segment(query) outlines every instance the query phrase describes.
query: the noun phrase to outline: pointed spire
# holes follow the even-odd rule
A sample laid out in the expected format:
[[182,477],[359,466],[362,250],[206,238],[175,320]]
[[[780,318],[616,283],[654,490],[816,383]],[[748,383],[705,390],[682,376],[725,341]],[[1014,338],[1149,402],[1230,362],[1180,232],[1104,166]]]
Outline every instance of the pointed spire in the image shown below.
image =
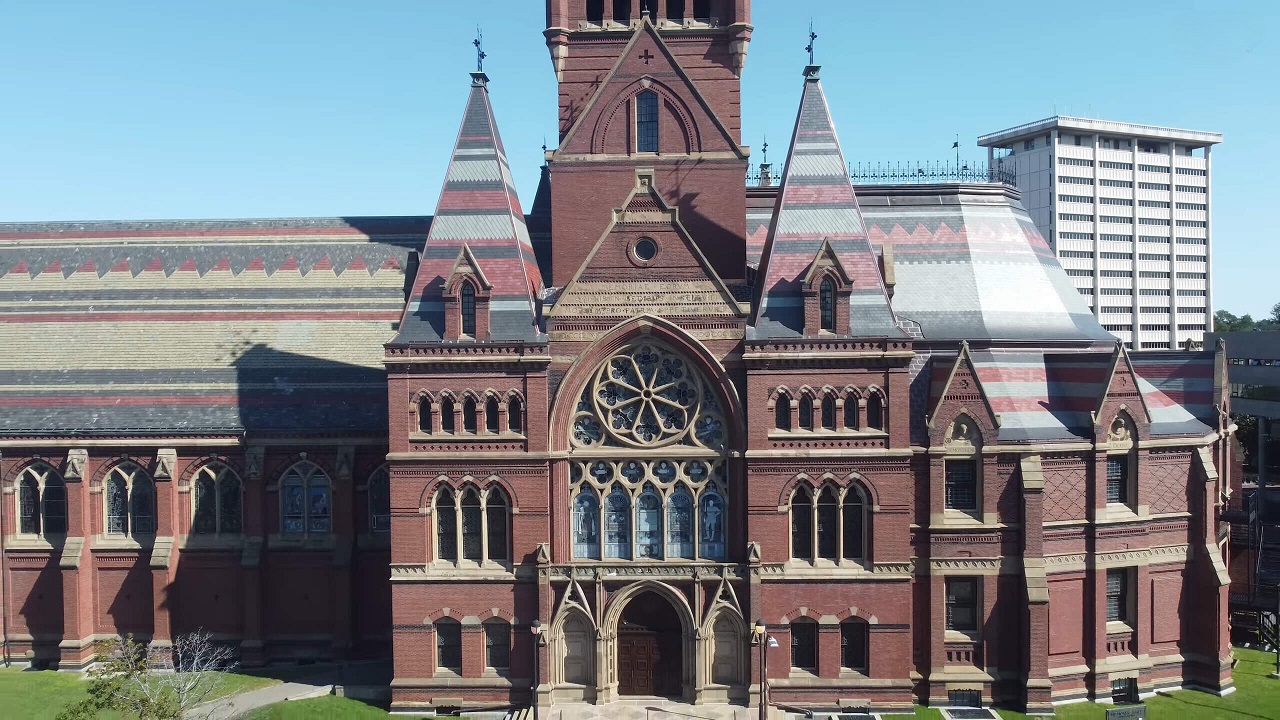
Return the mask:
[[758,337],[787,337],[802,334],[804,325],[802,283],[825,241],[852,282],[850,331],[853,336],[900,337],[879,268],[879,261],[872,250],[819,77],[817,65],[805,67],[805,81],[798,115],[759,269],[754,323]]
[[543,287],[524,217],[489,100],[488,79],[482,72],[472,73],[472,84],[468,101],[403,320],[399,341],[432,341],[444,338],[443,296],[445,283],[458,268],[473,268],[491,287],[490,340],[534,340],[540,333],[537,322],[537,301]]

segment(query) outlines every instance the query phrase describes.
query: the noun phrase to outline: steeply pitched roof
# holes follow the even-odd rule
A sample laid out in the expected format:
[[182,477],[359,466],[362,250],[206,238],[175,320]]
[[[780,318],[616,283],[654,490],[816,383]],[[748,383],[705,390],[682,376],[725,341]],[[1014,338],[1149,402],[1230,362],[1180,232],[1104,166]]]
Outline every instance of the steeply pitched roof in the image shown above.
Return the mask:
[[489,99],[487,87],[488,78],[482,73],[472,73],[473,81],[464,117],[448,168],[435,215],[395,343],[439,341],[444,335],[443,289],[464,245],[468,247],[493,287],[490,303],[490,340],[536,340],[540,335],[537,319],[537,302],[543,284]]
[[1151,415],[1153,435],[1173,435],[1205,433],[1218,424],[1217,405],[1222,399],[1215,397],[1214,381],[1215,365],[1214,351],[1154,351],[1134,352],[1128,356],[1138,378],[1138,386]]
[[793,136],[767,238],[761,256],[758,273],[757,305],[753,319],[754,337],[794,337],[802,334],[804,322],[801,281],[824,241],[829,243],[853,282],[850,303],[850,333],[855,336],[898,337],[902,335],[891,310],[877,260],[868,241],[865,226],[819,78],[818,68],[812,65],[805,70],[806,79]]

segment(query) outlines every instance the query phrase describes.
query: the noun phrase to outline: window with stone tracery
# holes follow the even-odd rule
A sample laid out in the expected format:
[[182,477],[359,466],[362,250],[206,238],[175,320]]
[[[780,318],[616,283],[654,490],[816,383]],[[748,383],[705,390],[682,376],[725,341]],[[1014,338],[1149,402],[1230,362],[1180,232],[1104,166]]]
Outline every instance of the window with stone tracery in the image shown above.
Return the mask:
[[42,462],[35,462],[23,470],[16,481],[18,505],[18,533],[26,535],[49,536],[67,534],[67,508],[65,484],[60,474],[51,466]]
[[708,381],[682,357],[659,343],[641,342],[624,349],[599,366],[579,400],[572,427],[573,458],[570,469],[573,556],[577,559],[705,559],[720,560],[726,558],[727,506],[725,455],[726,428],[723,412]]

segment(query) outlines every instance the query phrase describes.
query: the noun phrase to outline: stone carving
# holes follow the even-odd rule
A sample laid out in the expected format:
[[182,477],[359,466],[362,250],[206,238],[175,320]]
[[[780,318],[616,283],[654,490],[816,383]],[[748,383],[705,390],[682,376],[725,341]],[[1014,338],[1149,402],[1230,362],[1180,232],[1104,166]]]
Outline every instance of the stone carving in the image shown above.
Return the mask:
[[159,449],[156,454],[154,477],[157,481],[171,480],[176,462],[176,450],[172,449]]
[[974,447],[978,434],[969,418],[962,416],[956,419],[951,427],[945,442],[946,446],[970,448]]
[[83,479],[88,454],[86,449],[70,449],[67,455],[65,470],[63,474],[64,479],[68,481],[78,481]]
[[264,453],[264,448],[260,447],[250,447],[246,449],[245,457],[246,465],[246,475],[250,478],[256,479],[261,477],[263,471]]
[[340,446],[337,450],[335,470],[335,476],[337,480],[344,481],[349,481],[352,476],[352,469],[354,461],[354,447],[350,446]]
[[1109,442],[1121,442],[1130,441],[1132,437],[1130,429],[1123,416],[1117,416],[1111,426],[1108,436]]

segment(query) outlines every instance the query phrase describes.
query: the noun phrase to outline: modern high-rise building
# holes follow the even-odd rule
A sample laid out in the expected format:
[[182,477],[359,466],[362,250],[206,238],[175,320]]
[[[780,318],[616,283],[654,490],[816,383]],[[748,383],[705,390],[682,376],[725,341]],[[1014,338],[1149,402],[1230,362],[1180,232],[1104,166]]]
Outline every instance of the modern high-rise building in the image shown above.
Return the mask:
[[977,144],[987,147],[992,165],[1015,173],[1025,207],[1100,322],[1132,349],[1170,349],[1201,342],[1205,332],[1212,329],[1211,244],[1211,147],[1223,140],[1219,133],[1062,116],[1056,116],[981,136]]

